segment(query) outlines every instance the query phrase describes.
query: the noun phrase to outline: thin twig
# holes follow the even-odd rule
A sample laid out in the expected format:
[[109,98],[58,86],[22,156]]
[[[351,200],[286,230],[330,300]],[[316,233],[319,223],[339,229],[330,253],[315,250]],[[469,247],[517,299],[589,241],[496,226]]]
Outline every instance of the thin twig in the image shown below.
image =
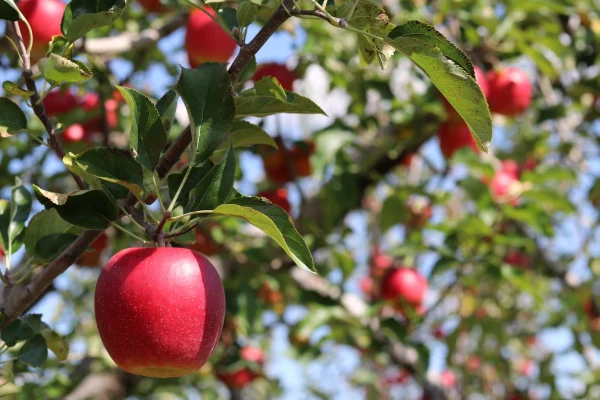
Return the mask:
[[[33,73],[31,70],[30,56],[26,49],[19,26],[17,22],[12,22],[11,25],[16,36],[18,49],[24,65],[24,69],[22,73],[27,89],[34,93],[30,98],[34,113],[40,120],[43,124],[49,136],[48,141],[56,154],[60,158],[61,162],[65,155],[62,145],[55,135],[55,130],[53,125],[49,118],[46,114],[44,105],[40,100],[40,96],[38,92],[37,87],[33,78]],[[80,190],[86,189],[80,177],[72,173],[71,174]]]

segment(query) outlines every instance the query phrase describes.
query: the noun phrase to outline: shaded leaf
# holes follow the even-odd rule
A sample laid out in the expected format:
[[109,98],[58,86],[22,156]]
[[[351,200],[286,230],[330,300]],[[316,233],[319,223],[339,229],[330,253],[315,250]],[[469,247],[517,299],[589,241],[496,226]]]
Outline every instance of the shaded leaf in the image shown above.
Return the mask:
[[21,13],[13,0],[0,0],[0,19],[11,21],[18,21],[24,19]]
[[165,131],[167,135],[170,130],[174,120],[177,107],[178,100],[178,96],[176,90],[171,89],[161,97],[156,104],[156,108],[161,118]]
[[195,164],[203,162],[209,158],[213,152],[225,139],[230,132],[235,114],[235,108],[229,75],[224,64],[216,63],[205,63],[194,69],[183,68],[176,89],[180,95],[188,111],[192,133],[192,148],[195,152],[195,158],[191,161]]
[[[55,208],[44,210],[34,215],[30,221],[25,231],[24,241],[26,253],[30,256],[42,261],[49,261],[55,258],[58,253],[50,251],[55,245],[62,250],[71,243],[74,235],[80,231],[80,229],[62,219]],[[52,237],[51,243],[45,242],[47,237]],[[56,236],[62,236],[66,236],[59,240]],[[64,247],[64,243],[69,243],[65,246]]]
[[[266,132],[258,126],[243,120],[236,120],[233,126],[230,136],[231,143],[234,148],[243,147],[260,144],[263,145],[267,145],[276,148],[278,147],[274,139]],[[221,144],[213,153],[210,159],[216,164],[222,160],[227,153],[229,143],[226,141]]]
[[48,348],[45,341],[44,337],[40,334],[36,334],[24,344],[18,352],[17,359],[26,364],[32,367],[40,367],[47,358],[48,356]]
[[65,37],[72,42],[83,36],[88,32],[96,28],[112,24],[116,19],[120,17],[127,4],[126,0],[72,0],[66,7],[61,24],[61,29]]
[[1,96],[0,101],[0,136],[5,138],[24,130],[27,128],[27,120],[25,114],[19,107],[19,106],[9,99]]
[[[46,208],[55,208],[62,219],[71,224],[85,229],[104,230],[108,228],[110,221],[115,221],[118,217],[118,209],[105,192],[101,190],[86,190],[76,191],[67,195],[61,194],[46,191],[34,185],[36,197]],[[34,252],[38,250],[37,244]]]
[[236,157],[232,146],[230,145],[226,158],[221,162],[210,169],[191,192],[190,204],[187,208],[186,212],[205,210],[211,210],[226,202],[230,197],[232,192],[235,179],[236,163]]

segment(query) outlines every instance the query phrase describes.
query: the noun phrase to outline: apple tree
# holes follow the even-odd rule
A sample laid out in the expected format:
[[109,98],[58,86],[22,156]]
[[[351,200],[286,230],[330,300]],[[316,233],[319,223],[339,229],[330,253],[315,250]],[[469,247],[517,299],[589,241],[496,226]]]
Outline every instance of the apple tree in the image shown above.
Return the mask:
[[1,96],[0,101],[0,245],[3,264],[0,275],[0,394],[11,398],[106,399],[129,398],[190,398],[543,399],[600,397],[598,358],[600,334],[598,207],[600,203],[598,144],[600,14],[593,0],[532,2],[476,0],[139,0],[0,0],[0,17],[6,32],[0,43]]

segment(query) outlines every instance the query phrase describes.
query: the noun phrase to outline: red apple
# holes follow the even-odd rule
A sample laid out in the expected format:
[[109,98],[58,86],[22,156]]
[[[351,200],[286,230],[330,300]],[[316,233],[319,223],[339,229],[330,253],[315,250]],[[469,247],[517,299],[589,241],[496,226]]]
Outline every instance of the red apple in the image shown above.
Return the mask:
[[523,113],[531,104],[533,92],[531,81],[525,72],[516,68],[507,68],[500,71],[491,71],[487,74],[490,87],[489,103],[492,111],[499,114],[509,116],[517,116]]
[[528,269],[532,267],[533,263],[532,258],[528,255],[520,251],[515,250],[511,250],[504,256],[504,262],[524,269]]
[[385,254],[381,252],[379,246],[373,246],[370,267],[370,274],[374,277],[381,277],[385,275],[394,265],[394,259]]
[[[476,81],[479,85],[485,97],[489,100],[489,85],[488,80],[485,73],[478,67],[474,65]],[[442,96],[442,101],[449,120],[457,122],[462,120],[462,118],[446,98]]]
[[215,242],[210,233],[210,230],[207,230],[202,227],[198,227],[196,230],[196,242],[191,248],[196,251],[208,256],[212,256],[220,253],[222,250],[221,246]]
[[80,142],[86,139],[87,133],[85,127],[81,124],[73,124],[68,127],[62,132],[62,138],[65,143],[73,143]]
[[[236,42],[224,31],[222,27],[211,18],[204,12],[198,9],[194,9],[189,17],[185,42],[185,47],[188,53],[189,62],[193,69],[205,62],[219,62],[224,63],[228,61],[234,53],[237,46]],[[217,15],[211,7],[204,7],[204,10],[214,17]]]
[[402,165],[406,167],[410,167],[412,163],[415,153],[409,153],[402,159],[401,164]]
[[228,388],[233,389],[241,389],[258,377],[258,374],[246,368],[245,368],[232,372],[221,371],[217,372],[218,379],[222,381]]
[[288,213],[290,212],[291,208],[290,204],[288,200],[288,193],[286,188],[279,188],[277,189],[263,192],[258,194],[259,197],[264,197],[272,203],[282,208]]
[[94,267],[99,266],[100,259],[103,251],[107,246],[108,242],[108,236],[104,232],[92,245],[94,252],[85,252],[77,262],[77,265],[81,267]]
[[266,175],[269,180],[278,183],[285,183],[293,180],[289,171],[288,162],[286,161],[285,152],[282,150],[283,142],[278,143],[279,149],[269,149],[261,154]]
[[492,192],[493,196],[499,199],[503,199],[511,195],[511,188],[514,183],[518,182],[518,178],[513,175],[513,174],[500,170],[495,175],[490,184],[490,188]]
[[366,277],[362,277],[359,281],[359,287],[360,289],[363,293],[369,300],[373,300],[377,298],[375,283],[372,277],[368,276],[364,276]]
[[160,12],[164,11],[164,8],[161,3],[160,0],[139,0],[140,3],[145,10],[149,12]]
[[384,299],[401,303],[404,301],[413,306],[420,306],[426,296],[428,288],[427,280],[414,269],[401,267],[393,270],[384,277],[382,283],[381,292]]
[[480,152],[468,126],[464,121],[446,121],[439,126],[438,134],[441,150],[444,156],[447,160],[452,158],[452,157],[456,151],[464,147],[470,148],[476,152]]
[[244,361],[254,362],[261,365],[265,363],[265,357],[262,349],[255,347],[247,346],[240,349],[240,355],[241,359],[246,360]]
[[455,374],[451,371],[447,370],[445,370],[440,373],[439,380],[441,386],[445,388],[451,388],[455,386],[457,381]]
[[[32,62],[36,62],[39,58],[44,57],[49,47],[49,43],[54,35],[62,35],[61,28],[61,24],[65,8],[65,3],[59,0],[23,0],[18,3],[18,7],[31,26],[33,37],[32,58]],[[20,22],[19,25],[26,47],[29,43],[29,32],[24,23]]]
[[5,255],[4,251],[0,246],[0,257],[4,257]]
[[500,170],[513,176],[518,179],[520,175],[520,167],[518,163],[516,161],[508,159],[509,160],[504,160],[501,162],[501,166]]
[[87,93],[81,100],[81,107],[86,111],[94,111],[99,108],[101,100],[100,96],[96,93]]
[[534,365],[532,361],[528,359],[521,361],[519,368],[520,373],[525,376],[530,376],[534,371]]
[[51,117],[62,115],[67,113],[73,109],[78,105],[78,99],[71,91],[67,90],[63,91],[59,90],[54,90],[47,94],[43,101],[43,104],[47,115]]
[[283,88],[288,91],[293,91],[293,83],[296,79],[296,73],[293,71],[288,69],[285,64],[273,63],[266,63],[268,64],[263,64],[258,67],[252,79],[252,80],[256,82],[267,76],[270,76],[276,78]]
[[314,142],[299,142],[290,150],[290,154],[292,158],[292,163],[294,170],[295,175],[298,177],[306,177],[311,175],[312,171],[310,161],[310,157],[315,151],[315,146]]
[[129,248],[121,251],[112,257],[99,276],[95,296],[95,309],[98,328],[103,343],[114,362],[127,372],[139,375],[160,378],[184,376],[200,369],[206,362],[215,348],[223,327],[225,311],[225,295],[221,280],[214,266],[202,255],[186,248]]
[[530,157],[526,159],[523,165],[523,169],[527,171],[532,171],[536,169],[537,165],[537,161],[535,158],[531,157]]

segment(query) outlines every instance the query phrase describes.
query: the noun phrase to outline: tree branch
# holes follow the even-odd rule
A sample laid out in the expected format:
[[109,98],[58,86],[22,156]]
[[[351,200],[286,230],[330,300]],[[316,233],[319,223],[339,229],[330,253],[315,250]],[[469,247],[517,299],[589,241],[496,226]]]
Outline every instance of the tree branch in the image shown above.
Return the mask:
[[[30,57],[25,46],[19,26],[17,22],[12,22],[10,25],[14,31],[19,53],[23,61],[24,69],[22,73],[27,89],[34,93],[30,99],[35,115],[38,117],[44,126],[49,136],[48,139],[49,144],[61,161],[65,155],[62,145],[55,135],[55,130],[53,125],[49,118],[46,114],[44,105],[41,101],[33,76],[31,69]],[[85,188],[82,179],[75,174],[71,173],[78,187],[83,190]]]
[[111,37],[88,39],[77,46],[77,50],[83,51],[87,54],[104,55],[112,55],[126,53],[134,51],[137,52],[151,48],[161,39],[167,36],[183,26],[187,23],[188,17],[187,12],[176,16],[158,28],[151,28],[135,33],[127,32]]
[[[21,285],[5,287],[3,294],[4,301],[2,310],[5,317],[1,326],[0,330],[22,314],[35,300],[41,296],[52,281],[80,258],[100,235],[102,231],[92,231],[86,230],[77,239],[38,275],[33,277],[27,285]],[[242,49],[233,63],[229,72],[232,77],[232,82],[236,82],[240,75],[252,58],[282,23],[289,17],[281,5],[274,13],[250,44]],[[191,130],[189,125],[173,143],[159,162],[156,170],[163,179],[173,166],[179,159],[191,141]],[[58,145],[56,149],[64,155],[64,151],[54,136],[54,130],[51,123],[45,114],[42,103],[38,109],[40,119],[51,128],[49,132],[50,136]],[[135,208],[136,198],[130,195],[125,202],[125,208],[133,218],[139,217],[139,212]],[[134,47],[139,50],[143,43],[147,43],[148,36],[157,38],[149,34],[136,41],[130,41],[129,50]],[[31,78],[29,58],[25,50],[26,64],[24,75],[28,71],[28,78],[33,84],[33,89],[28,90],[35,90],[35,83]],[[175,31],[177,24],[174,23],[161,31],[162,36],[171,29]],[[21,47],[25,47],[17,24],[14,23]],[[284,3],[288,8],[292,8],[293,0],[284,0]],[[36,95],[31,98],[34,103],[39,97],[36,89]],[[81,184],[80,188],[84,188],[80,178],[76,176],[76,180]],[[183,25],[182,19],[178,21]],[[94,49],[98,50],[100,45]],[[147,226],[143,225],[147,230]]]

